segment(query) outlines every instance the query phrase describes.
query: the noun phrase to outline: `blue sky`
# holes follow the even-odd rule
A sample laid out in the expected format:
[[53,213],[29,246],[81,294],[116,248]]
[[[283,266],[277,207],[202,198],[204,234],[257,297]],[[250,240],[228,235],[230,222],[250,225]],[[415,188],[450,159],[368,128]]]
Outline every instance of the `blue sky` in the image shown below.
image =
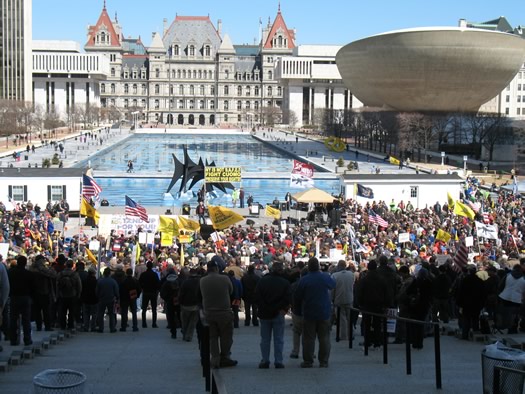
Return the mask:
[[[480,22],[506,16],[512,26],[525,25],[524,0],[426,0],[385,0],[367,1],[345,0],[282,0],[281,10],[288,28],[295,28],[297,32],[296,44],[329,44],[342,45],[367,36],[397,29],[427,26],[456,26],[460,18]],[[141,37],[146,46],[150,44],[152,31],[162,31],[164,17],[170,24],[177,14],[186,16],[209,15],[215,26],[218,19],[222,19],[224,32],[229,34],[234,44],[253,43],[258,37],[259,18],[266,24],[270,16],[272,23],[276,15],[279,1],[275,0],[205,0],[180,2],[172,0],[107,0],[108,13],[113,19],[116,11],[125,36]],[[73,40],[85,44],[88,25],[95,24],[103,7],[103,0],[33,0],[33,40]]]

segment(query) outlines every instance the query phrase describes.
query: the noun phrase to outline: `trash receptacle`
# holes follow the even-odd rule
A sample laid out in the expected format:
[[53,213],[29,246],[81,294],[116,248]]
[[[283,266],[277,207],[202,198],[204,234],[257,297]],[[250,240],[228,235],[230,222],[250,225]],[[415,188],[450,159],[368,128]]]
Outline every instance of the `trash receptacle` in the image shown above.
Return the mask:
[[185,203],[184,205],[183,203],[182,210],[182,214],[185,215],[190,215],[191,213],[191,208],[189,204]]
[[[482,352],[482,369],[483,393],[488,394],[493,393],[494,369],[495,366],[502,366],[519,370],[525,370],[525,352],[505,346],[499,343],[487,346]],[[500,393],[521,393],[523,389],[524,379],[523,375],[514,374],[500,380]]]
[[37,374],[33,379],[33,392],[36,393],[80,393],[84,393],[85,389],[86,375],[77,371],[66,369],[48,369],[50,370],[45,370]]

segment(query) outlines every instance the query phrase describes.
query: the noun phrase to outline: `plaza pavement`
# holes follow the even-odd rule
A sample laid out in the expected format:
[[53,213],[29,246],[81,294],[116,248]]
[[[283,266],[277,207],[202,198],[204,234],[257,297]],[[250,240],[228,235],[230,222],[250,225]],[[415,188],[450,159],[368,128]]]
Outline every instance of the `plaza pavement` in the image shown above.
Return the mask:
[[[231,357],[239,361],[238,367],[221,369],[219,373],[225,384],[227,393],[365,393],[479,393],[482,389],[481,366],[481,354],[484,344],[479,342],[463,341],[451,336],[441,335],[442,390],[437,390],[435,384],[433,338],[425,338],[423,350],[412,351],[412,375],[405,375],[405,345],[389,345],[389,364],[383,365],[383,351],[370,351],[368,356],[364,356],[362,348],[357,344],[363,339],[357,335],[353,349],[348,349],[348,342],[335,342],[335,328],[332,332],[332,347],[329,369],[321,368],[315,363],[313,369],[300,369],[300,359],[289,359],[292,339],[291,320],[287,318],[284,349],[285,370],[268,369],[264,370],[257,369],[260,359],[258,327],[243,327],[243,317],[241,313],[241,327],[235,330]],[[88,393],[204,393],[205,389],[196,338],[190,343],[177,339],[171,339],[165,323],[164,315],[159,313],[159,328],[140,328],[140,332],[109,333],[107,327],[104,333],[79,333],[44,351],[43,355],[30,359],[6,372],[0,372],[0,393],[5,394],[30,393],[33,385],[32,379],[37,373],[49,369],[70,369],[82,372],[87,376],[86,388]],[[15,348],[3,341],[4,351],[0,353],[0,360]],[[47,336],[47,332],[35,332],[34,340]],[[516,339],[524,339],[524,335],[512,335]]]

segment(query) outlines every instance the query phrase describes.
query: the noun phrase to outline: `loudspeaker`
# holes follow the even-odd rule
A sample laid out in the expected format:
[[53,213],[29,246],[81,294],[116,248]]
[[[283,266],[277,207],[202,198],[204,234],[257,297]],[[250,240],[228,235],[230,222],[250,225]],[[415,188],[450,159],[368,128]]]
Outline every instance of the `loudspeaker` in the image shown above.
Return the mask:
[[200,231],[201,236],[204,240],[208,240],[213,232],[215,231],[213,227],[213,226],[205,224],[201,224]]

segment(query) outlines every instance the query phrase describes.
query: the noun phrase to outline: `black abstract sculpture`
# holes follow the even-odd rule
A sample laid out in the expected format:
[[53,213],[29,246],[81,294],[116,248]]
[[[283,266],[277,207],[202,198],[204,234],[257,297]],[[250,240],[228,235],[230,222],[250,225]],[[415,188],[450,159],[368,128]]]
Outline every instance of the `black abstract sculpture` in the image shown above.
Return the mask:
[[[201,157],[196,164],[189,156],[187,146],[183,145],[184,158],[184,162],[179,161],[176,156],[172,154],[175,166],[173,176],[166,192],[169,193],[179,179],[181,180],[179,191],[179,193],[190,190],[201,180],[205,179],[205,167],[217,167],[213,160],[210,164],[206,159],[206,164],[205,166]],[[234,186],[230,183],[206,183],[206,192],[211,192],[215,189],[219,190],[225,193],[227,189],[233,190]]]

